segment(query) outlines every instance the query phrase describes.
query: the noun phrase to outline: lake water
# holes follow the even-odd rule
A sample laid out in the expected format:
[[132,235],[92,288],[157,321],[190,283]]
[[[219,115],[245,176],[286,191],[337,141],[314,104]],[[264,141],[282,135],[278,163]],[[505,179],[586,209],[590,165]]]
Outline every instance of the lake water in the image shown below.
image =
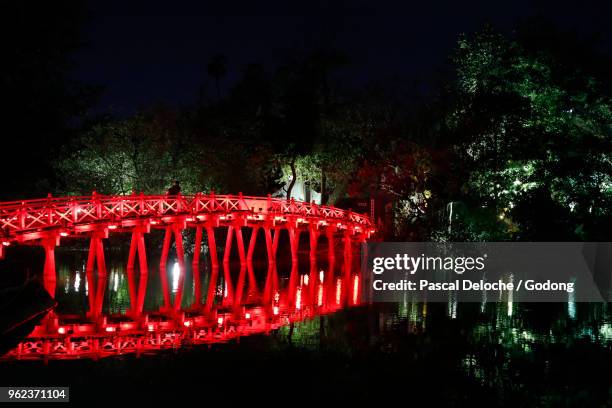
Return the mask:
[[[324,405],[371,402],[410,405],[423,403],[450,406],[612,406],[612,380],[608,371],[612,364],[612,314],[607,304],[566,303],[544,304],[492,303],[403,303],[363,305],[351,291],[355,286],[356,267],[346,276],[342,257],[337,257],[332,275],[323,253],[314,275],[306,261],[299,264],[300,311],[295,309],[297,291],[287,303],[291,263],[278,260],[280,311],[270,309],[263,319],[269,324],[263,331],[253,331],[221,341],[183,342],[175,346],[141,354],[128,352],[103,358],[89,358],[0,362],[2,384],[70,385],[73,400],[93,400],[117,403],[126,399],[144,402],[176,402],[186,397],[206,403],[217,402],[288,404],[306,401]],[[58,316],[84,316],[89,303],[84,267],[86,252],[73,247],[58,250],[57,311]],[[112,322],[129,310],[129,293],[124,266],[126,254],[118,245],[116,250],[108,248],[108,278],[103,313]],[[246,296],[241,309],[222,307],[225,288],[222,271],[215,293],[216,299],[215,317],[224,316],[234,320],[237,331],[251,307],[257,307],[257,295]],[[163,302],[156,259],[150,258],[145,313],[155,314]],[[194,283],[188,267],[182,306],[186,313],[181,322],[191,319],[195,326],[199,312],[194,312]],[[255,271],[259,296],[264,289],[267,272],[265,264],[256,264]],[[176,292],[178,279],[175,275],[174,260],[170,259],[168,270],[170,290]],[[210,274],[203,253],[202,287],[207,288]],[[177,332],[194,334],[191,326],[175,328]],[[234,265],[232,272],[233,280],[241,271]],[[321,296],[317,285],[325,286]],[[337,307],[330,307],[343,296]]]

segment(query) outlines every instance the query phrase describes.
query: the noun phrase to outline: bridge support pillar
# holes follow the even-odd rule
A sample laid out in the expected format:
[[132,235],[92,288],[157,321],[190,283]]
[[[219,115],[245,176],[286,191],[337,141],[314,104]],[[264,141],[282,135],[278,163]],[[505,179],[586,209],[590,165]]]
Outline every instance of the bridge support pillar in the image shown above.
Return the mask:
[[249,292],[253,293],[257,293],[258,291],[256,279],[254,274],[253,261],[253,256],[256,244],[258,232],[260,227],[255,225],[252,229],[251,234],[249,246],[247,254],[247,269],[249,281]]
[[[131,314],[138,317],[142,314],[143,310],[148,278],[148,268],[146,254],[146,250],[144,238],[144,232],[142,228],[137,227],[133,230],[131,240],[130,249],[127,266],[128,285],[130,300]],[[136,284],[135,267],[135,263],[136,253],[138,253],[139,265],[139,275],[138,284]]]
[[278,243],[280,232],[279,228],[274,228],[274,234],[272,237],[272,229],[266,226],[264,229],[267,250],[268,260],[268,265],[276,264],[276,254],[278,246]]
[[[91,237],[86,268],[86,273],[88,285],[89,299],[89,315],[95,318],[99,317],[102,312],[104,297],[106,289],[107,277],[107,272],[104,253],[103,238],[106,238],[106,233],[102,231],[94,231]],[[94,266],[97,266],[97,279],[94,273]]]
[[252,263],[253,259],[253,254],[255,249],[257,238],[258,232],[260,227],[256,225],[252,229],[251,234],[248,251],[247,254],[247,263]]
[[343,238],[344,244],[344,280],[343,303],[344,305],[348,304],[351,284],[352,262],[352,237],[349,231],[345,231]]
[[247,272],[248,274],[248,293],[257,293],[257,284],[255,278],[253,264],[253,253],[255,248],[259,226],[254,226],[251,231],[248,251],[244,259],[244,249],[242,239],[242,234],[239,228],[236,230],[239,249],[242,249],[241,254],[241,267],[235,294],[234,304],[236,308],[238,308],[242,299]]
[[245,274],[246,276],[247,266],[241,264],[238,280],[234,297],[234,302],[233,306],[237,312],[239,309],[241,303],[244,290],[244,284],[246,279]]
[[317,226],[310,225],[309,230],[310,246],[309,250],[310,268],[310,276],[309,280],[310,284],[310,288],[311,302],[314,302],[316,294],[316,289],[318,285],[317,264],[317,258],[318,240],[320,232],[316,227]]
[[291,226],[287,229],[289,235],[292,265],[289,282],[289,303],[292,307],[294,304],[295,296],[297,288],[298,277],[299,273],[298,268],[298,255],[299,239],[300,231],[295,228]]
[[233,236],[235,233],[235,229],[233,225],[230,225],[227,232],[226,243],[224,251],[223,267],[224,275],[225,286],[224,290],[223,299],[224,304],[233,304],[233,288],[230,271],[230,259],[231,251],[233,240]]
[[55,256],[54,251],[57,244],[57,237],[50,237],[48,238],[44,238],[41,243],[43,248],[45,252],[45,260],[43,274],[43,280],[44,286],[47,291],[52,298],[55,298],[56,282],[56,275]]
[[206,228],[207,232],[208,243],[209,251],[211,258],[211,263],[212,267],[208,290],[206,300],[206,311],[210,311],[212,308],[216,291],[216,287],[218,276],[219,265],[217,251],[215,235],[213,226],[208,225]]
[[199,224],[196,228],[194,248],[192,263],[192,270],[194,282],[194,297],[193,306],[198,308],[201,304],[201,287],[200,264],[200,260],[202,237],[202,228]]
[[274,234],[272,237],[272,230],[268,225],[264,226],[264,231],[268,260],[268,269],[264,291],[264,303],[269,304],[273,299],[274,295],[278,289],[278,274],[276,266],[276,255],[280,231],[278,228],[273,228]]
[[330,229],[326,230],[326,234],[328,241],[328,258],[330,261],[335,258],[335,248],[334,231]]
[[335,238],[333,229],[327,229],[326,234],[328,242],[328,268],[326,280],[326,303],[330,304],[335,295],[335,254]]
[[167,267],[167,262],[172,236],[174,235],[176,250],[177,260],[179,267],[179,275],[176,295],[174,299],[174,310],[180,310],[182,299],[184,283],[185,272],[184,251],[181,226],[178,224],[174,224],[166,227],[165,235],[162,250],[162,255],[160,261],[160,274],[164,303],[164,307],[167,311],[171,308],[170,295],[168,284]]
[[274,299],[275,295],[278,290],[279,285],[278,282],[278,272],[275,263],[271,263],[268,267],[267,275],[265,285],[263,298],[264,304],[269,305]]

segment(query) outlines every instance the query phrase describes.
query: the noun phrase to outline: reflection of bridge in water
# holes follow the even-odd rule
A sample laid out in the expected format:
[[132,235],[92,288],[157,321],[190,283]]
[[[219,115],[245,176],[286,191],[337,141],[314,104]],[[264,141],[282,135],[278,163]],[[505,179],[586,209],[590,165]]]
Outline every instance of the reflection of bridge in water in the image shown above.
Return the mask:
[[[357,244],[365,242],[374,231],[369,217],[332,207],[281,199],[239,196],[194,195],[190,196],[103,196],[95,194],[89,197],[52,198],[0,204],[0,256],[9,256],[12,245],[40,245],[45,251],[44,286],[51,295],[56,293],[55,249],[64,237],[89,239],[89,249],[85,271],[88,290],[88,319],[72,322],[52,312],[31,335],[6,357],[22,358],[68,358],[86,355],[100,356],[129,352],[141,352],[187,344],[222,342],[238,336],[265,332],[286,324],[312,316],[329,313],[359,301],[359,274],[352,274],[353,252]],[[132,234],[126,269],[130,307],[125,316],[114,318],[103,313],[104,297],[108,280],[103,241],[111,234]],[[144,236],[153,229],[164,229],[164,236],[159,266],[163,305],[156,314],[143,311],[149,272]],[[194,303],[187,313],[181,309],[185,275],[185,251],[182,232],[187,228],[196,229],[192,260]],[[292,266],[287,287],[281,289],[276,264],[281,231],[287,232]],[[264,236],[268,266],[263,292],[258,289],[253,268],[253,260],[260,230]],[[199,269],[204,230],[206,233],[210,257],[210,274],[205,305],[200,303],[202,287]],[[215,303],[219,266],[216,238],[221,228],[225,234],[223,257],[224,291],[221,302]],[[167,263],[173,237],[178,267],[178,286],[173,300],[168,285]],[[298,274],[298,248],[301,233],[308,234],[310,267],[309,274]],[[328,267],[326,272],[318,270],[317,251],[322,235],[328,242]],[[233,283],[229,266],[234,237],[240,263],[238,278]],[[343,268],[338,277],[334,272],[337,245],[342,248]],[[248,247],[244,243],[243,228],[250,232]]]
[[[235,307],[214,306],[210,311],[201,310],[181,311],[177,313],[143,313],[137,317],[101,315],[96,321],[70,321],[68,316],[53,315],[36,328],[28,337],[1,359],[43,360],[54,359],[100,358],[133,353],[137,355],[204,344],[221,343],[233,340],[243,336],[262,334],[296,322],[334,312],[346,306],[355,306],[361,302],[360,274],[352,274],[348,283],[343,276],[327,280],[322,273],[316,281],[310,281],[305,274],[291,295],[289,287],[276,292],[269,303],[259,301],[249,304],[243,303]],[[293,302],[289,303],[292,294]]]

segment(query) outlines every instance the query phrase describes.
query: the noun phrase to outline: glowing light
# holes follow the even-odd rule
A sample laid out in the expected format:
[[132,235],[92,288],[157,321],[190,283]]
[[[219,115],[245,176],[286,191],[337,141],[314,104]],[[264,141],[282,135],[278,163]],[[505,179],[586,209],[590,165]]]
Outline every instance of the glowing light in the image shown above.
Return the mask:
[[179,280],[180,272],[181,274],[180,267],[177,261],[173,264],[172,275],[172,293],[176,293],[178,289]]
[[359,280],[359,276],[357,275],[355,275],[353,283],[353,297],[352,302],[353,300],[353,304],[357,304],[358,298]]
[[301,308],[301,292],[302,294],[301,288],[299,288],[297,289],[296,298],[296,304],[295,306],[297,310],[300,310]]
[[78,292],[80,287],[81,282],[81,278],[79,273],[77,272],[75,276],[74,286],[75,292]]
[[106,332],[115,332],[116,330],[116,328],[112,326],[107,326],[105,329]]
[[154,331],[155,327],[153,324],[149,323],[147,326],[147,330],[150,332]]
[[318,289],[317,298],[317,304],[318,306],[322,306],[323,302],[323,285],[319,285]]
[[58,334],[66,334],[66,328],[64,327],[59,327],[57,330]]
[[[512,317],[513,313],[513,291],[509,291],[508,294],[508,298],[507,307],[508,307],[507,311],[507,315],[508,317]],[[509,282],[513,284],[514,278],[513,274],[510,274],[509,278]]]
[[224,319],[223,317],[218,317],[217,322],[219,326],[223,325]]
[[159,223],[155,220],[151,220],[150,223],[150,224],[155,225]]
[[323,283],[324,281],[324,272],[322,269],[319,273],[319,279],[320,283]]
[[60,232],[60,236],[63,237],[67,237],[69,234],[66,232]]
[[117,272],[113,272],[112,276],[113,284],[113,291],[116,292],[118,291],[119,280],[119,276]]
[[183,321],[185,322],[183,323],[185,327],[190,327],[191,325],[191,321],[189,320],[185,320],[187,321]]
[[338,278],[336,284],[336,291],[335,296],[336,304],[340,304],[341,302],[341,298],[342,284],[341,279]]
[[309,283],[309,277],[308,275],[304,275],[303,278],[304,285],[306,285],[306,287]]
[[185,221],[190,222],[194,221],[194,218],[190,217],[185,219],[187,220]]
[[3,241],[2,244],[4,246],[9,246],[10,244],[10,242],[8,241]]
[[108,225],[108,229],[113,230],[117,229],[118,227],[117,225],[111,224],[112,225]]
[[248,319],[246,320],[251,319],[251,315],[248,311],[246,314],[245,312],[245,318]]
[[279,314],[279,308],[278,306],[274,306],[273,309],[273,313],[275,316]]
[[[575,299],[576,295],[575,292],[568,292],[567,311],[569,318],[573,320],[576,318],[576,303]],[[574,279],[571,280],[574,281]]]

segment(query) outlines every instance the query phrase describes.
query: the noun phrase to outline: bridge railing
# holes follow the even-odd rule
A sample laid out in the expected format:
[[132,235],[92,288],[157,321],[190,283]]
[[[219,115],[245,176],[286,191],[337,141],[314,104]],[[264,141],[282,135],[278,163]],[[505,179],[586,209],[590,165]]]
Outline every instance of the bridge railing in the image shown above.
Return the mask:
[[111,222],[129,218],[156,217],[185,214],[197,216],[202,214],[240,212],[286,215],[296,215],[304,217],[316,217],[359,224],[365,227],[372,227],[371,220],[366,216],[336,207],[279,198],[235,195],[198,194],[192,195],[149,195],[139,194],[110,196],[95,194],[88,196],[58,197],[0,203],[0,228],[5,236],[15,232],[99,222]]

